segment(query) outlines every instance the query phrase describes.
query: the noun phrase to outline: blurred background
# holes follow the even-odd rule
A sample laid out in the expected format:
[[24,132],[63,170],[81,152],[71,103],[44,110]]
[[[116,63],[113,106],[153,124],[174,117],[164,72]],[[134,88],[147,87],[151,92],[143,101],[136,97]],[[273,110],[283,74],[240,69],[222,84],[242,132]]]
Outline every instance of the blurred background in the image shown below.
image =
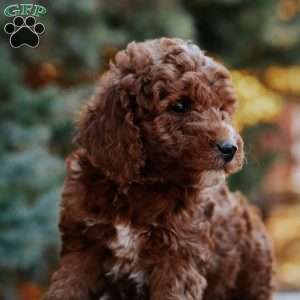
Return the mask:
[[[300,0],[154,0],[150,1],[126,0],[111,1],[91,0],[80,1],[62,0],[58,1],[33,1],[46,7],[48,13],[37,20],[45,25],[46,29],[37,48],[22,47],[17,49],[10,48],[8,35],[1,29],[0,36],[0,300],[39,300],[48,285],[50,276],[57,265],[59,246],[57,224],[60,193],[65,173],[64,158],[72,149],[73,120],[80,106],[91,93],[95,82],[107,67],[109,61],[117,51],[133,40],[139,41],[164,36],[191,39],[209,54],[230,68],[239,101],[239,107],[235,121],[246,142],[247,162],[244,169],[229,180],[232,189],[241,189],[260,209],[275,246],[277,261],[277,281],[281,291],[296,291],[300,289]],[[31,1],[11,1],[1,0],[1,12],[8,4],[27,3]],[[11,20],[2,13],[0,21],[1,28]]]

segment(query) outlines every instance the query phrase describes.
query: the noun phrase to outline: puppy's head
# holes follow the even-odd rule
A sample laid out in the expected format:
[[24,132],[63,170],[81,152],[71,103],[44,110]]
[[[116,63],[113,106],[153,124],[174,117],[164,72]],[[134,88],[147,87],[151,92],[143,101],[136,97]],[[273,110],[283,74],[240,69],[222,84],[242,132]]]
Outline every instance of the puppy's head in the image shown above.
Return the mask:
[[194,44],[177,39],[164,38],[141,43],[130,43],[126,50],[119,52],[109,71],[101,78],[98,91],[87,107],[79,124],[79,133],[77,139],[80,145],[85,148],[92,163],[103,170],[108,177],[120,184],[127,184],[133,181],[139,181],[143,178],[148,178],[179,183],[195,182],[208,173],[222,174],[235,172],[242,167],[243,157],[243,143],[241,138],[232,126],[231,120],[235,105],[235,98],[229,74],[226,68],[206,56]]

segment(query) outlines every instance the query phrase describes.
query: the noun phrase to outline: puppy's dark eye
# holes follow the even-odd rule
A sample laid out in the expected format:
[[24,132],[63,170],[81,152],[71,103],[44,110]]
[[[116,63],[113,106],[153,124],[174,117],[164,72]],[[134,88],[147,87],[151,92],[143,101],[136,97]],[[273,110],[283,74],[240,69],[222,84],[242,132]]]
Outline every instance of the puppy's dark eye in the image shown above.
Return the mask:
[[170,108],[173,112],[180,113],[184,113],[190,110],[191,104],[190,100],[187,98],[181,98],[170,106]]

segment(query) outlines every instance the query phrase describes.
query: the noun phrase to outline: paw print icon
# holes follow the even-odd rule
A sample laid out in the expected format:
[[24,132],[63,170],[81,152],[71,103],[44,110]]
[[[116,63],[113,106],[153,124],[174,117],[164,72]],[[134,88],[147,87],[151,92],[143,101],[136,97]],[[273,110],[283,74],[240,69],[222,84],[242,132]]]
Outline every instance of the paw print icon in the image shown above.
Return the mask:
[[40,39],[39,35],[41,35],[45,30],[45,26],[41,23],[37,23],[33,16],[29,16],[24,19],[24,18],[20,16],[16,16],[11,23],[7,23],[4,27],[5,32],[10,35],[10,45],[14,48],[18,48],[24,45],[32,48],[36,48],[39,44]]

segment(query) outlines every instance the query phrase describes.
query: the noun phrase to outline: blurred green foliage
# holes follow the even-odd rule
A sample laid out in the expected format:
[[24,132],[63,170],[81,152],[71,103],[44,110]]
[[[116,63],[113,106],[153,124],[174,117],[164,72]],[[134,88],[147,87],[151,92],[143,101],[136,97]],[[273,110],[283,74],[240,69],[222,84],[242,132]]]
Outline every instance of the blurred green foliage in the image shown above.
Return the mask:
[[244,130],[242,134],[245,144],[245,161],[243,169],[229,178],[229,182],[231,190],[240,190],[247,195],[249,199],[256,203],[256,204],[261,206],[264,204],[259,202],[262,199],[259,199],[261,191],[260,189],[263,178],[267,169],[278,155],[274,150],[272,152],[269,148],[267,152],[261,149],[260,140],[265,133],[271,133],[276,134],[277,127],[271,124],[256,124],[255,126],[249,127]]
[[[47,280],[49,262],[57,256],[58,242],[57,225],[59,196],[64,176],[64,156],[71,150],[72,122],[74,115],[80,104],[91,93],[93,80],[106,65],[105,49],[121,49],[128,41],[149,39],[163,36],[178,37],[195,40],[202,47],[234,67],[251,67],[256,69],[273,62],[295,62],[300,45],[300,38],[293,35],[299,19],[284,23],[278,20],[276,13],[277,1],[267,0],[234,0],[148,1],[130,0],[114,1],[87,0],[83,1],[64,0],[60,1],[38,1],[47,8],[47,14],[39,19],[47,28],[41,39],[39,47],[34,49],[26,47],[12,49],[8,42],[9,37],[2,31],[0,35],[0,204],[0,299],[17,299],[14,282],[18,281],[23,273],[27,280]],[[42,74],[37,71],[45,63],[51,65],[57,74],[53,77],[41,81]],[[249,194],[261,176],[246,176],[251,188],[245,189]],[[5,0],[0,3],[1,10],[15,2]],[[10,19],[2,17],[0,21],[0,29]],[[245,176],[237,178],[238,185],[242,187]],[[255,172],[262,174],[266,165],[262,165]]]

